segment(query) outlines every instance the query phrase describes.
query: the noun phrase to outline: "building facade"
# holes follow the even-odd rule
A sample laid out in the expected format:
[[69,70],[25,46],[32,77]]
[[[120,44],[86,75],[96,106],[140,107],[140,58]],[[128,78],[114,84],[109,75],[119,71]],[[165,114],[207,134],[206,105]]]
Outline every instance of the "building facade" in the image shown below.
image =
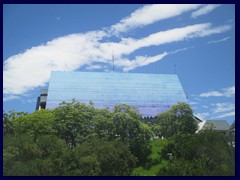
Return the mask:
[[187,99],[182,86],[176,74],[151,74],[129,73],[124,73],[84,72],[68,72],[61,71],[57,72],[52,72],[50,78],[47,98],[46,105],[46,109],[52,109],[58,107],[62,101],[71,102],[73,98],[82,103],[89,104],[89,102],[93,102],[95,108],[107,108],[111,109],[118,104],[126,104],[135,106],[143,117],[154,116],[171,108],[171,106],[179,102],[183,102],[187,103]]

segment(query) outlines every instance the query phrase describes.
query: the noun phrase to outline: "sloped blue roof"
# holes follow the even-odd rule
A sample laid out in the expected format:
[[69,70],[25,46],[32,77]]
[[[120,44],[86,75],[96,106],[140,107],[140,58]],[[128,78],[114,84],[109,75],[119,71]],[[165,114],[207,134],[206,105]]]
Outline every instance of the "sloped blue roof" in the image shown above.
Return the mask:
[[46,108],[49,109],[55,108],[63,101],[70,102],[74,98],[79,101],[88,104],[91,100],[96,108],[104,108],[108,107],[112,109],[114,105],[125,103],[137,107],[140,112],[143,116],[154,116],[169,109],[170,107],[178,102],[187,102],[185,94],[177,75],[175,74],[150,74],[130,73],[126,73],[84,72],[66,72],[63,71],[59,72],[52,72],[49,84],[48,94]]

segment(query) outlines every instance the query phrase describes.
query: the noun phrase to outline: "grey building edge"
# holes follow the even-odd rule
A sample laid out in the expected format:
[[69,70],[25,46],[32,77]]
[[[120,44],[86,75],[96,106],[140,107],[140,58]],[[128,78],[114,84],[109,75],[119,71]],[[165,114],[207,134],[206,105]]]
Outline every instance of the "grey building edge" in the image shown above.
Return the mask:
[[35,109],[37,110],[46,109],[46,105],[47,99],[48,89],[44,89],[40,90],[40,96],[38,96],[37,101],[36,108]]
[[226,132],[230,130],[230,126],[228,124],[226,120],[204,120],[195,115],[195,119],[198,119],[198,128],[196,132],[197,133],[201,131],[202,130],[208,129],[212,128],[213,130],[222,132]]

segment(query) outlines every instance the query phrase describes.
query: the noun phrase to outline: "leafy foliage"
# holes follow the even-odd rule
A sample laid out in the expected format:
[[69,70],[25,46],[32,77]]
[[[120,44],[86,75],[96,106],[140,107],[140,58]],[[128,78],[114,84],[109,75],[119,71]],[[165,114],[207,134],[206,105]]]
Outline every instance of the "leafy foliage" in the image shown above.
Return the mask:
[[159,170],[167,166],[167,160],[164,158],[163,153],[168,144],[168,139],[155,139],[151,141],[150,141],[148,145],[150,149],[150,152],[148,156],[147,155],[147,160],[145,164],[142,165],[137,167],[133,170],[131,175],[138,176],[155,176],[158,174]]
[[14,132],[12,121],[18,117],[20,117],[27,114],[28,113],[22,112],[9,111],[11,112],[9,114],[5,113],[3,113],[3,123],[4,135],[15,133]]
[[[177,134],[171,138],[167,148],[164,151],[165,156],[167,152],[171,152],[173,155],[173,160],[169,162],[169,166],[164,168],[159,171],[158,175],[181,175],[185,176],[208,175],[234,175],[234,169],[231,165],[231,158],[230,149],[226,137],[223,133],[210,130],[205,130],[197,134]],[[166,156],[164,157],[167,159],[169,158]]]
[[[206,130],[198,134],[194,134],[196,127],[191,108],[186,104],[182,103],[175,105],[168,111],[152,118],[142,118],[138,111],[134,107],[124,104],[116,105],[111,112],[109,109],[95,109],[93,103],[86,105],[74,100],[70,103],[62,102],[59,107],[53,110],[44,110],[36,111],[31,114],[15,112],[3,113],[3,126],[4,130],[3,145],[3,167],[4,175],[8,175],[69,176],[96,176],[149,175],[153,176],[160,175],[234,175],[234,168],[231,163],[230,152],[227,136],[218,133],[211,130]],[[169,161],[167,153],[173,153],[173,160]],[[166,139],[160,139],[163,135]]]
[[184,103],[179,103],[177,104],[172,106],[171,109],[161,114],[159,114],[157,118],[159,119],[160,132],[163,137],[171,137],[176,134],[181,133],[179,134],[186,133],[194,134],[197,129],[197,123],[195,122],[193,113],[189,105]]

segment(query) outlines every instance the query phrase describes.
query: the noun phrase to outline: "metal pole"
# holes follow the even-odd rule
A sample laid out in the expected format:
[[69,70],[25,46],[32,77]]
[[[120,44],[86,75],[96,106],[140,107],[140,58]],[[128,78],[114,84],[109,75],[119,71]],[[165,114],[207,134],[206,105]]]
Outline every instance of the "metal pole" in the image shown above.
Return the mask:
[[234,148],[233,145],[233,139],[232,138],[234,130],[230,130],[229,133],[230,143],[231,157],[234,170],[235,168],[235,157],[233,149]]

